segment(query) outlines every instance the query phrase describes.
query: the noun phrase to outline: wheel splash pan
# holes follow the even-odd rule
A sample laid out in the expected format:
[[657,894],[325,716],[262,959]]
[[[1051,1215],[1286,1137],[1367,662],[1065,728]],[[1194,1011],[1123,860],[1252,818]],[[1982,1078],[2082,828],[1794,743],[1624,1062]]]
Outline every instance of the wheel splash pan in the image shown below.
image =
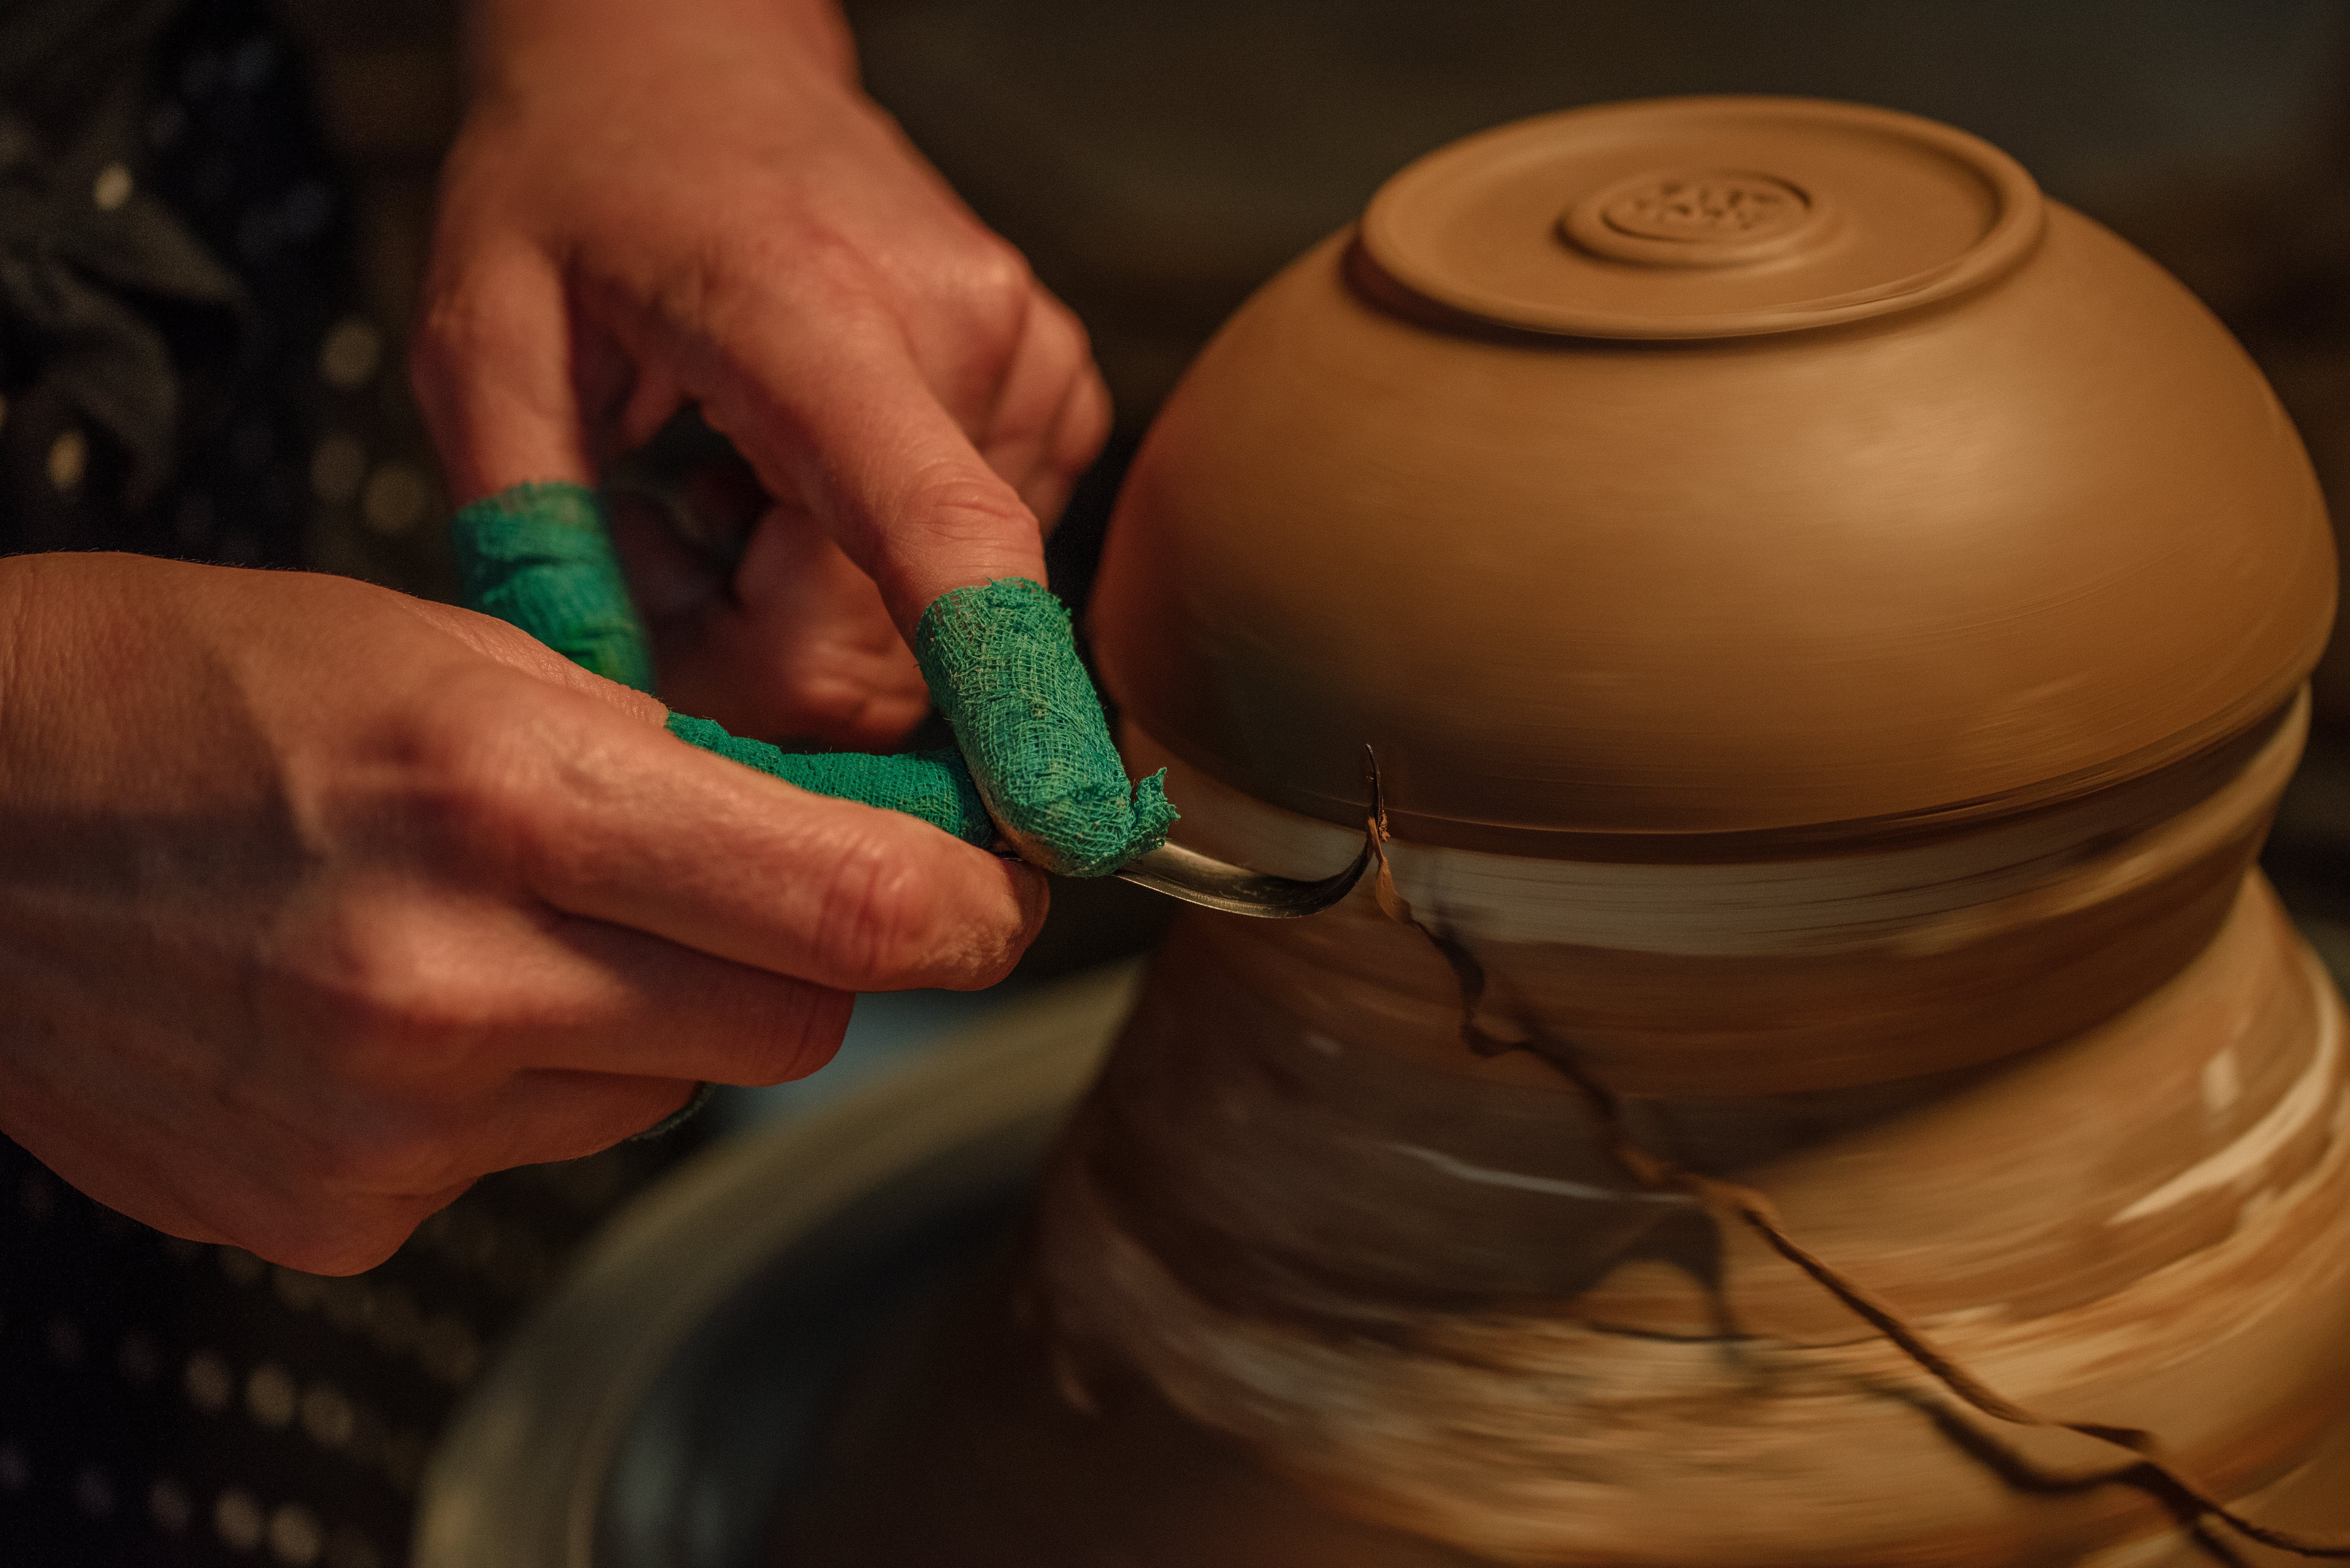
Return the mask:
[[691,1160],[619,1214],[504,1350],[454,1420],[426,1476],[414,1563],[423,1568],[772,1568],[764,1536],[771,1517],[809,1470],[829,1392],[879,1326],[907,1312],[1016,1220],[1058,1126],[1092,1077],[1130,1002],[1138,969],[1129,965],[1063,983],[942,1045],[930,1060],[819,1115],[733,1138]]

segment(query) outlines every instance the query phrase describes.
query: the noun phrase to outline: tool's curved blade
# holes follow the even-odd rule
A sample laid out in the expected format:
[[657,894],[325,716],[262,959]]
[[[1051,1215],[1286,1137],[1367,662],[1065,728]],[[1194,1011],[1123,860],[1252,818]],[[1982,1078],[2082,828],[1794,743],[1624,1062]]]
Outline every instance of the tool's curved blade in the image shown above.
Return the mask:
[[1367,835],[1363,848],[1345,870],[1319,881],[1287,878],[1248,870],[1171,844],[1142,855],[1115,872],[1119,877],[1186,902],[1239,915],[1275,919],[1301,918],[1325,910],[1346,898],[1372,862],[1373,849]]
[[[1347,867],[1328,877],[1312,880],[1284,877],[1249,870],[1170,843],[1143,855],[1117,870],[1116,876],[1178,899],[1229,913],[1267,919],[1295,919],[1319,913],[1344,899],[1369,867],[1377,855],[1377,827],[1367,827],[1363,846]],[[1375,760],[1366,746],[1366,774],[1372,794],[1371,821],[1376,824],[1383,815],[1383,799]]]

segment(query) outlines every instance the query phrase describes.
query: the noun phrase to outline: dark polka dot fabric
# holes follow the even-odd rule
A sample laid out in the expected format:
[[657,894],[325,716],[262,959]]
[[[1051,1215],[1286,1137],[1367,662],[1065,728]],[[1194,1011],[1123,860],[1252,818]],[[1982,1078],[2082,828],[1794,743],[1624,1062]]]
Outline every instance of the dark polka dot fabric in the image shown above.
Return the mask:
[[629,1143],[585,1160],[497,1174],[426,1223],[391,1261],[359,1276],[330,1279],[267,1264],[246,1251],[167,1238],[82,1198],[14,1144],[0,1138],[0,1563],[52,1568],[224,1564],[391,1568],[405,1563],[413,1501],[432,1443],[503,1335],[551,1282],[565,1257],[615,1206],[675,1158],[680,1143]]
[[[257,0],[0,0],[0,554],[95,547],[272,567],[359,558],[318,531],[343,526],[379,539],[421,535],[441,504],[411,433],[393,430],[392,335],[352,303],[344,192],[310,119],[297,53]],[[269,1265],[246,1252],[167,1238],[91,1202],[0,1138],[0,1568],[139,1568],[148,1564],[392,1568],[406,1562],[413,1500],[434,1438],[497,1345],[595,1225],[693,1141],[691,1129],[577,1162],[494,1176],[428,1223],[392,1261],[361,1276],[332,1280]]]
[[336,399],[375,375],[383,336],[350,311],[344,204],[336,171],[313,130],[296,51],[256,0],[200,0],[185,6],[144,0],[37,0],[0,9],[0,553],[108,547],[243,565],[298,565],[319,430]]

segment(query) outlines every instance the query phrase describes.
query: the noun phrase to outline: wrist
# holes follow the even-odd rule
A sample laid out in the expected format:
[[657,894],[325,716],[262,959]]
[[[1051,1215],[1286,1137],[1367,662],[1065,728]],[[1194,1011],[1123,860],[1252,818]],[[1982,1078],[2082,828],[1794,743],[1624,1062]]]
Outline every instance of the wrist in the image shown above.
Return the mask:
[[104,553],[36,553],[0,558],[0,780],[15,774],[28,759],[19,755],[20,729],[28,711],[38,707],[36,689],[61,657],[72,626],[88,618],[88,605],[108,563],[120,558]]
[[858,83],[854,41],[836,0],[471,0],[467,11],[466,49],[469,99],[509,92],[543,79],[543,72],[574,73],[593,69],[599,61],[631,69],[655,58],[708,55],[714,60],[737,61],[747,49],[769,62],[781,57],[802,65],[817,78],[852,88]]

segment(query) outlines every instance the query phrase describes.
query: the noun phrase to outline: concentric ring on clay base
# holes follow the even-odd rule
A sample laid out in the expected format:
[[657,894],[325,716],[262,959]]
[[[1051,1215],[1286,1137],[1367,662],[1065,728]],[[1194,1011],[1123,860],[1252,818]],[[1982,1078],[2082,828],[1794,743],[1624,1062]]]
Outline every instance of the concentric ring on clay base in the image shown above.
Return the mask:
[[1362,223],[1363,247],[1383,272],[1424,298],[1490,323],[1539,333],[1613,338],[1689,339],[1791,332],[1914,309],[1991,282],[2031,254],[2044,226],[2042,196],[2029,173],[1997,148],[1957,130],[1898,111],[1807,99],[1737,97],[1659,99],[1568,111],[1509,125],[1432,152],[1399,171],[1374,196]]

